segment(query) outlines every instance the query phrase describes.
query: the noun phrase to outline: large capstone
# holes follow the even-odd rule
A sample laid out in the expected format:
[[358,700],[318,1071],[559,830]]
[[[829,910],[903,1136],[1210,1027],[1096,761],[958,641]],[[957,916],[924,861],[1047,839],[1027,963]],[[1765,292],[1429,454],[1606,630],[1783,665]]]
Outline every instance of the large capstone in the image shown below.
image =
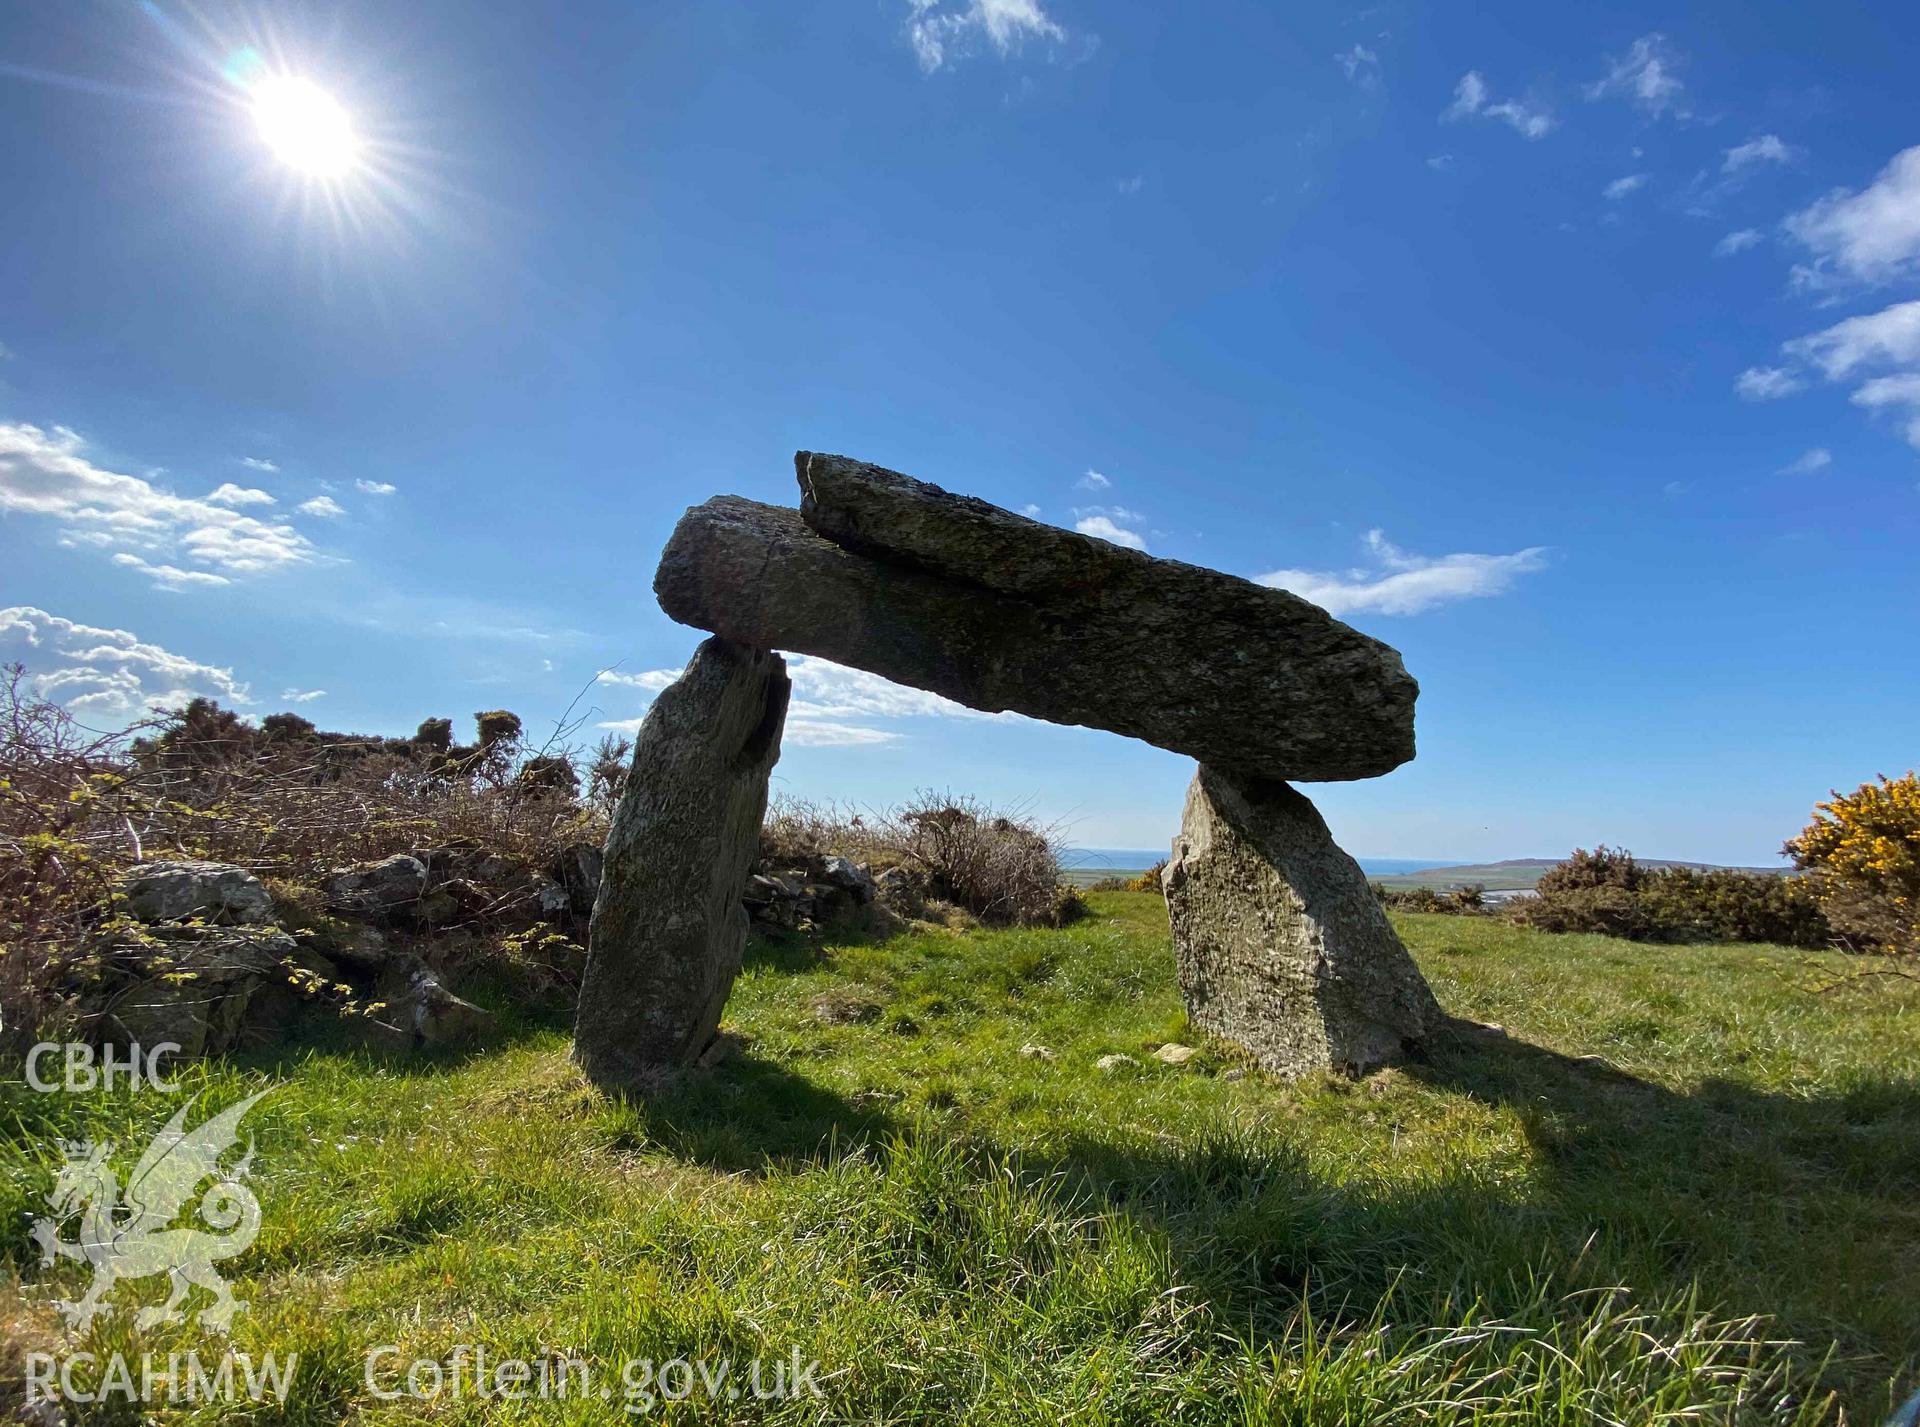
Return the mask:
[[1290,593],[1045,525],[863,462],[802,452],[797,459],[803,494],[802,512],[723,495],[687,511],[663,554],[654,589],[669,616],[743,644],[819,655],[988,711],[1006,710],[1136,737],[1247,777],[1341,780],[1380,775],[1413,757],[1416,686],[1397,653]]
[[659,694],[640,729],[630,769],[606,844],[603,870],[590,928],[589,951],[577,1012],[575,1056],[589,1077],[604,1088],[645,1093],[676,1068],[694,1064],[715,1037],[723,1005],[740,966],[748,923],[741,899],[758,840],[789,697],[784,661],[777,655],[715,637],[702,643],[680,679]]
[[1266,1069],[1289,1076],[1322,1069],[1359,1073],[1396,1060],[1442,1024],[1442,1013],[1425,981],[1397,936],[1357,863],[1335,844],[1324,821],[1307,798],[1281,781],[1239,781],[1203,764],[1189,789],[1181,831],[1163,874],[1179,980],[1192,1023],[1210,1035],[1245,1046]]

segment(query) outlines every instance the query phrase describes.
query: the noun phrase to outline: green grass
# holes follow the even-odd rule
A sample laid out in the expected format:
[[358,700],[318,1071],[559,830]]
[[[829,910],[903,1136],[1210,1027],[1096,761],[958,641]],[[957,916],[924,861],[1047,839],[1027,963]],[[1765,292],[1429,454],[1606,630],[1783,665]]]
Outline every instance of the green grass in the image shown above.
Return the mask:
[[[242,1260],[236,1347],[301,1355],[294,1397],[282,1407],[221,1409],[244,1421],[624,1421],[619,1401],[378,1403],[361,1384],[369,1346],[441,1359],[462,1342],[501,1356],[582,1355],[616,1373],[628,1358],[819,1359],[822,1399],[661,1405],[646,1419],[1016,1423],[1873,1422],[1914,1386],[1920,1301],[1920,987],[1891,983],[1813,995],[1807,954],[1757,947],[1671,948],[1545,935],[1473,918],[1407,917],[1399,924],[1448,1010],[1509,1031],[1447,1040],[1428,1063],[1355,1081],[1274,1082],[1213,1048],[1181,1069],[1151,1061],[1150,1048],[1185,1031],[1158,898],[1096,893],[1094,919],[1060,931],[908,935],[878,945],[755,945],[728,1012],[749,1049],[645,1107],[603,1101],[570,1068],[564,1027],[508,1014],[498,1042],[465,1058],[388,1062],[326,1047],[194,1073],[211,1102],[281,1083],[250,1119],[266,1228]],[[36,1096],[14,1091],[0,1105],[8,1148],[4,1246],[35,1302],[78,1278],[42,1279],[23,1226],[42,1205],[59,1135],[144,1142],[174,1107],[160,1095]],[[119,1316],[79,1347],[166,1350],[200,1341],[186,1328],[139,1335]],[[19,1343],[57,1327],[43,1306],[13,1315]],[[1093,1061],[1117,1050],[1140,1066],[1103,1075]]]

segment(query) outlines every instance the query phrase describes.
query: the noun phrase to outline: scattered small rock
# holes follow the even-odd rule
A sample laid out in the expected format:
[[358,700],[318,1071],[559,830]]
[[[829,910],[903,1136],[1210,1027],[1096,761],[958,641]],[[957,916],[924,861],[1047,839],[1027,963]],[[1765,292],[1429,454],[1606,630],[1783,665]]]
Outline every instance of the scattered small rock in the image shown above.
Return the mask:
[[1055,1052],[1050,1048],[1044,1045],[1036,1043],[1028,1043],[1021,1046],[1018,1053],[1024,1058],[1051,1061],[1055,1059]]
[[1237,1082],[1246,1078],[1246,1071],[1242,1068],[1237,1067],[1226,1070],[1220,1078],[1227,1082]]
[[1132,1056],[1120,1053],[1114,1053],[1100,1057],[1095,1063],[1096,1069],[1104,1073],[1110,1073],[1118,1070],[1135,1067],[1139,1064]]
[[1178,1043],[1166,1043],[1153,1053],[1153,1058],[1167,1064],[1176,1066],[1185,1064],[1198,1053],[1194,1047]]

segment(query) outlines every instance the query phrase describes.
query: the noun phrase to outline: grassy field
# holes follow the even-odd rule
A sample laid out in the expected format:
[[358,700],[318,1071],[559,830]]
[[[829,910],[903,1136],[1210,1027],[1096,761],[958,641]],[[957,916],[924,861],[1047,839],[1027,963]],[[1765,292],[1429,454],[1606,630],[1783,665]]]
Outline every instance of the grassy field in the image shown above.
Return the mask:
[[[1920,985],[1884,983],[1814,995],[1810,968],[1838,960],[1760,947],[1668,948],[1540,934],[1469,918],[1405,917],[1400,926],[1449,1011],[1508,1030],[1449,1038],[1426,1063],[1365,1079],[1277,1083],[1212,1050],[1177,1068],[1148,1054],[1184,1032],[1161,901],[1142,894],[1095,894],[1095,917],[1062,931],[907,935],[879,945],[755,945],[728,1014],[748,1049],[647,1107],[604,1102],[570,1068],[563,1025],[508,1013],[497,1042],[463,1058],[387,1062],[322,1046],[196,1074],[210,1105],[277,1084],[250,1118],[265,1228],[234,1274],[250,1307],[234,1328],[237,1348],[300,1356],[285,1404],[198,1409],[247,1421],[630,1421],[787,1421],[1033,1423],[1877,1422],[1914,1383],[1920,1322]],[[46,1292],[81,1280],[42,1277],[24,1223],[42,1208],[62,1136],[144,1143],[174,1107],[157,1093],[39,1097],[11,1087],[5,1100],[5,1250],[24,1280],[6,1327],[12,1351],[58,1338]],[[544,1402],[377,1400],[363,1381],[368,1349],[390,1343],[403,1361],[479,1344],[493,1357],[587,1359],[601,1372],[591,1395]],[[624,1401],[626,1360],[791,1358],[818,1361],[819,1398]],[[120,1315],[71,1348],[172,1351],[206,1341],[184,1328],[139,1333]],[[1101,1073],[1095,1059],[1117,1051],[1139,1064]]]

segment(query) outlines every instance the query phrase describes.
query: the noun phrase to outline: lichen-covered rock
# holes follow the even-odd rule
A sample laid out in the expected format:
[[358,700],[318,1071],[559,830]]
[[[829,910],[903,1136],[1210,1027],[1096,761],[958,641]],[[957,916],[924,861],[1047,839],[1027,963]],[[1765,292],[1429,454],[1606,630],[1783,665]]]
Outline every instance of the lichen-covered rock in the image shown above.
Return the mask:
[[240,866],[206,861],[184,859],[136,863],[119,876],[118,894],[129,914],[144,922],[159,923],[198,919],[221,925],[256,925],[272,920],[272,898],[258,878]]
[[403,853],[383,859],[336,870],[325,880],[324,891],[329,909],[341,914],[379,922],[412,917],[426,889],[427,869],[420,860]]
[[874,880],[866,867],[844,856],[835,854],[823,858],[822,879],[835,887],[851,894],[858,903],[864,904],[875,899],[876,889]]
[[802,452],[797,459],[804,499],[801,513],[724,495],[686,512],[662,555],[654,590],[669,616],[751,646],[816,654],[989,711],[1014,710],[1048,721],[1107,729],[1254,776],[1333,780],[1379,775],[1413,757],[1416,686],[1394,651],[1288,592],[1064,531],[865,463]]
[[310,969],[325,976],[332,968],[275,928],[168,926],[136,940],[118,941],[103,950],[104,975],[82,994],[80,1010],[87,1038],[112,1045],[138,1044],[147,1050],[171,1041],[184,1059],[219,1053],[241,1041],[250,1019],[250,1008],[262,986],[283,986],[296,969]]
[[1330,1069],[1357,1073],[1397,1060],[1443,1022],[1435,998],[1389,923],[1359,866],[1334,843],[1322,818],[1305,797],[1282,782],[1238,782],[1203,764],[1190,787],[1179,837],[1163,875],[1179,979],[1191,1022],[1212,1036],[1244,1046],[1267,1069],[1287,1075]]
[[403,1046],[458,1045],[480,1036],[492,1025],[490,1013],[450,992],[424,963],[412,956],[394,960],[373,988],[381,1009],[374,1013],[374,1025],[386,1038]]
[[589,1077],[604,1088],[645,1093],[673,1069],[694,1064],[713,1040],[725,1001],[740,965],[748,923],[741,899],[754,857],[789,697],[784,661],[777,655],[714,637],[701,644],[680,680],[661,692],[644,720],[606,846],[604,872],[590,927],[588,958],[576,1015],[575,1057]]
[[590,917],[603,875],[604,865],[603,849],[597,844],[582,842],[569,845],[559,854],[550,872],[567,892],[572,912],[579,917]]

